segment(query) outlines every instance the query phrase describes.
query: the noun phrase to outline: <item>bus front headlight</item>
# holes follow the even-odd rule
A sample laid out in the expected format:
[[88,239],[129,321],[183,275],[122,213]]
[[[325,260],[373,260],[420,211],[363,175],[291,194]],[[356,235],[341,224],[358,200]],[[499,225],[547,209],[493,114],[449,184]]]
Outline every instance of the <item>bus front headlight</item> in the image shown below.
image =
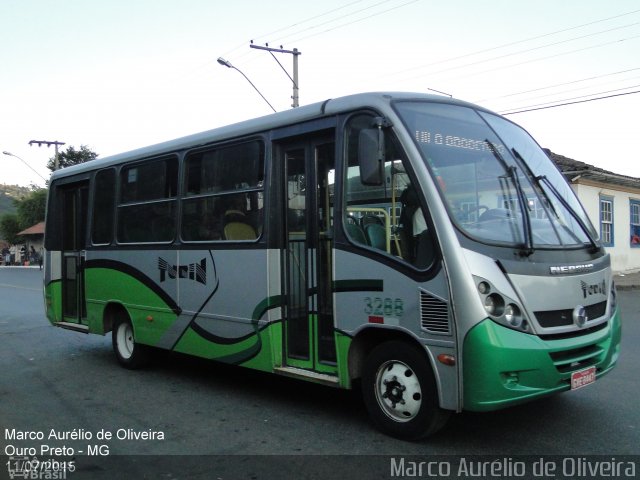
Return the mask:
[[489,315],[494,316],[501,316],[504,311],[504,299],[499,295],[495,293],[491,293],[485,297],[484,304],[485,309]]
[[510,303],[506,307],[504,313],[505,320],[512,326],[517,328],[521,326],[523,322],[523,319],[520,310],[518,306]]
[[488,281],[479,277],[475,277],[477,290],[486,312],[493,321],[509,328],[528,333],[532,333],[531,328],[523,311],[518,302],[512,299],[500,292]]

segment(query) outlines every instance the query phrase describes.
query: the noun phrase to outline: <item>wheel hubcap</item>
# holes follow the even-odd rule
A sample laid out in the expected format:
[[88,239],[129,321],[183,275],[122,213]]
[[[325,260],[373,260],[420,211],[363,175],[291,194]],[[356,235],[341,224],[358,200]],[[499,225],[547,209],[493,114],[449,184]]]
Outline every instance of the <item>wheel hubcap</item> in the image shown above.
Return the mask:
[[419,412],[422,401],[422,395],[420,383],[414,371],[407,365],[401,361],[393,360],[384,363],[379,369],[376,376],[376,398],[384,413],[394,421],[405,422],[412,420]]
[[122,357],[126,359],[130,358],[132,354],[134,346],[133,331],[130,325],[126,323],[124,323],[119,326],[117,334],[117,341],[118,349]]

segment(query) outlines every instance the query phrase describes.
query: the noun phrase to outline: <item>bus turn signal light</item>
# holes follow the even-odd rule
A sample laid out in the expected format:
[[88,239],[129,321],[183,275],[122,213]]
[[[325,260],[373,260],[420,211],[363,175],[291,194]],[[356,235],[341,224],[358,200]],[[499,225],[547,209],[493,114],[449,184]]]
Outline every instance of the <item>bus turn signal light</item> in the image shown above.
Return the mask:
[[450,366],[455,366],[456,362],[456,360],[454,356],[449,354],[439,354],[437,358],[439,362],[445,365]]

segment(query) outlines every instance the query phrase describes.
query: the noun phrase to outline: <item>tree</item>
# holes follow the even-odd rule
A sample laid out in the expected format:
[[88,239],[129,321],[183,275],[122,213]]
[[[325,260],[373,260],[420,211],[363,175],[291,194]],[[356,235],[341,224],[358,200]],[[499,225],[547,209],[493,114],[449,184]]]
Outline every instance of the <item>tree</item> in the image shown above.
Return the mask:
[[3,238],[5,240],[11,244],[16,244],[19,240],[18,233],[22,230],[20,227],[17,214],[10,213],[9,214],[5,214],[0,217],[0,234]]
[[[79,150],[76,150],[73,146],[69,146],[65,151],[59,152],[58,156],[59,164],[59,168],[64,168],[96,159],[98,154],[85,145],[81,145]],[[55,156],[49,159],[47,166],[51,171],[55,171]]]
[[31,191],[28,195],[14,201],[17,211],[18,223],[21,229],[25,229],[45,219],[46,202],[48,190],[43,188]]

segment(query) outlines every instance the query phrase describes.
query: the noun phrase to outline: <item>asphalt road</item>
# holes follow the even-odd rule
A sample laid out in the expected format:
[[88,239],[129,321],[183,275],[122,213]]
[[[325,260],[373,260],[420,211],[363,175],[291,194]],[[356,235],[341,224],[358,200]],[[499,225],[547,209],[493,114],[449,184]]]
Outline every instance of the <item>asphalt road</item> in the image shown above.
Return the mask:
[[[71,479],[144,478],[246,479],[271,478],[392,478],[394,472],[412,476],[391,461],[401,458],[440,462],[440,469],[453,466],[445,477],[454,478],[460,457],[503,458],[502,473],[517,473],[517,460],[542,457],[562,461],[562,457],[631,459],[625,455],[635,455],[636,468],[640,468],[640,383],[638,379],[640,353],[640,296],[636,290],[618,292],[624,320],[622,354],[616,370],[587,388],[498,412],[455,414],[441,433],[415,444],[387,437],[372,428],[358,394],[177,355],[162,355],[153,366],[142,371],[128,371],[118,366],[111,350],[111,338],[66,331],[50,326],[44,315],[41,272],[35,269],[0,269],[0,456],[0,478],[8,477],[7,461],[17,457],[43,457],[42,448],[66,449],[45,452],[74,463],[75,472],[64,472]],[[570,468],[579,477],[580,459],[557,468]]]

